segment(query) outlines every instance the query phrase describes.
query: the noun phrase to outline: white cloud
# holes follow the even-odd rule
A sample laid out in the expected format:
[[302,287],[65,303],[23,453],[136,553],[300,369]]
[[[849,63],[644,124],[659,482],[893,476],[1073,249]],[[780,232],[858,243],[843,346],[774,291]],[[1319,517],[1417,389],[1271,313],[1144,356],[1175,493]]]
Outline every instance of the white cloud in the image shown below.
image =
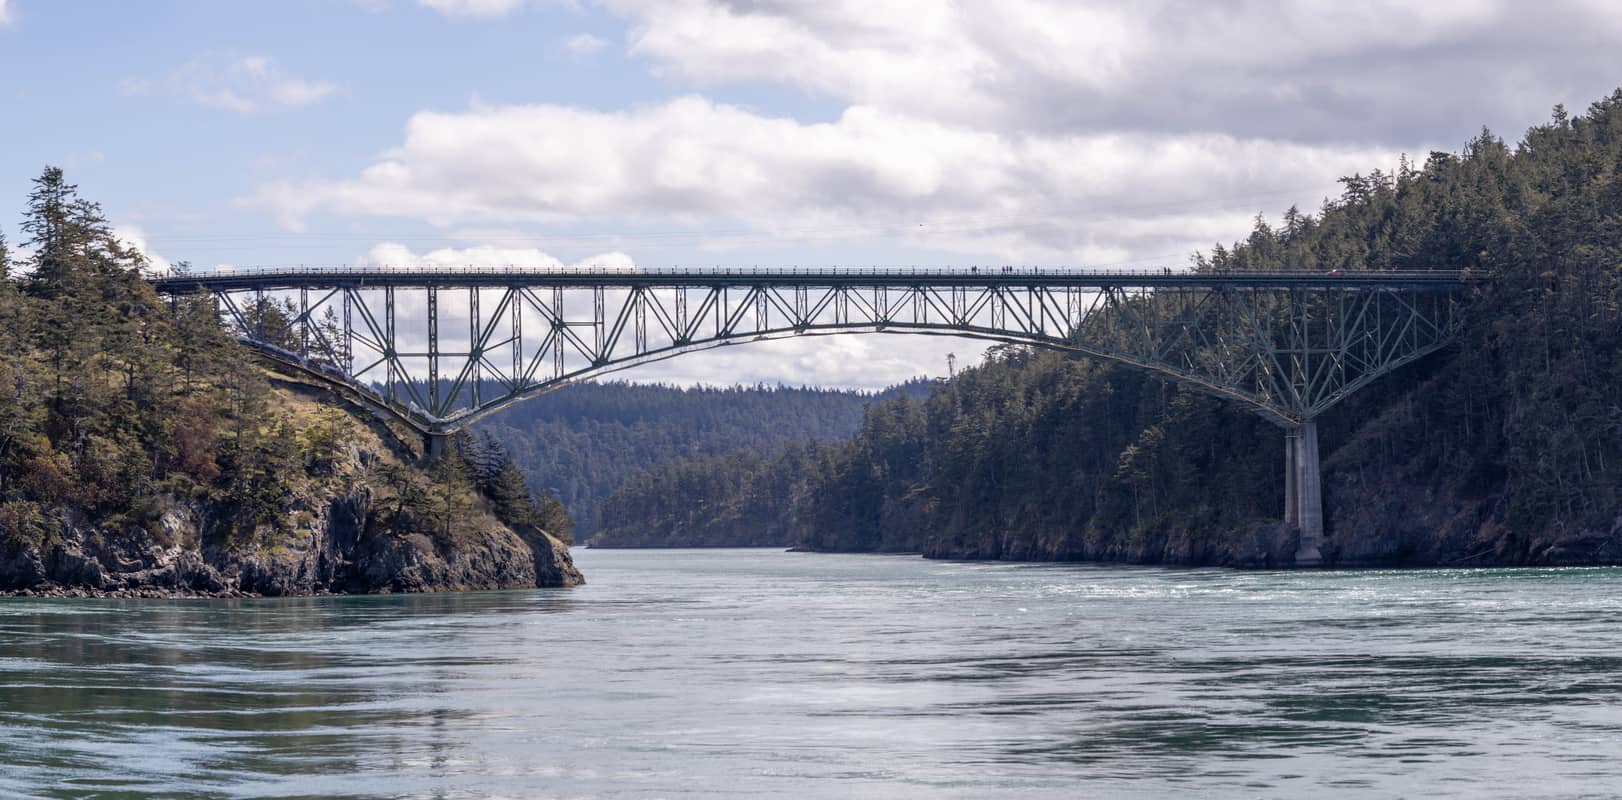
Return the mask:
[[127,224],[125,225],[115,225],[112,230],[113,237],[126,247],[134,249],[144,255],[148,262],[147,273],[166,273],[172,271],[173,264],[151,247],[148,236],[140,226]]
[[356,262],[362,266],[378,266],[410,271],[472,269],[498,269],[505,268],[586,270],[590,269],[637,270],[635,262],[629,255],[616,251],[601,253],[571,263],[567,263],[538,248],[527,247],[519,248],[484,245],[465,248],[443,248],[419,254],[404,244],[388,242],[376,245]]
[[255,102],[243,97],[232,90],[226,89],[211,90],[193,89],[191,93],[192,100],[199,105],[214,109],[234,111],[240,113],[249,113],[257,110],[258,106]]
[[507,15],[525,6],[526,0],[418,0],[419,4],[451,17],[493,18]]
[[12,11],[8,0],[0,0],[0,25],[9,25],[13,20]]
[[1235,135],[1413,145],[1456,142],[1501,113],[1524,119],[1529,97],[1537,114],[1560,99],[1584,103],[1615,88],[1615,76],[1603,68],[1622,19],[1604,0],[1553,0],[1539,5],[1502,0],[1246,3],[1199,0],[1029,0],[761,2],[757,0],[603,0],[631,23],[630,52],[650,58],[662,75],[708,84],[773,83],[793,86],[849,103],[982,129],[1218,131]]
[[[721,250],[764,239],[874,241],[1006,259],[1057,258],[1115,262],[1186,250],[1245,235],[1253,214],[1299,202],[1311,210],[1343,173],[1393,166],[1398,154],[1454,146],[1506,107],[1530,121],[1574,86],[1599,85],[1585,100],[1609,92],[1602,56],[1574,49],[1574,29],[1622,30],[1598,0],[1554,0],[1562,14],[1533,13],[1507,0],[1355,4],[1315,0],[1281,6],[1152,0],[1129,9],[1099,0],[1031,0],[763,2],[759,0],[602,0],[630,22],[629,47],[670,78],[714,84],[773,83],[826,95],[848,104],[836,120],[810,121],[766,114],[693,96],[617,111],[553,105],[473,107],[462,113],[418,113],[410,119],[402,141],[354,176],[270,182],[251,198],[297,229],[311,213],[416,218],[437,225],[544,222],[742,224],[759,233],[706,243]],[[518,9],[519,0],[428,0],[449,13],[496,15]]]
[[579,56],[588,56],[596,53],[608,44],[607,40],[589,33],[581,33],[570,37],[565,42],[565,47],[572,53]]
[[[271,59],[261,56],[247,56],[227,59],[205,58],[195,60],[174,71],[167,81],[168,86],[206,107],[243,113],[250,113],[278,107],[302,107],[320,102],[338,91],[337,84],[325,81],[310,81],[289,76]],[[150,91],[152,82],[140,79],[126,79],[120,86],[126,94],[138,95]]]
[[783,384],[792,386],[809,385],[872,390],[882,389],[917,376],[946,376],[946,353],[956,353],[959,368],[979,362],[987,342],[919,335],[866,333],[803,337],[759,342],[746,342],[690,353],[610,375],[612,379],[681,385]]
[[1241,236],[1258,207],[1280,207],[1295,199],[1312,204],[1335,188],[1335,176],[1395,160],[1397,154],[1355,147],[1325,147],[1215,135],[1053,135],[981,131],[855,106],[834,122],[809,124],[688,97],[633,111],[603,112],[560,106],[479,107],[462,113],[419,113],[409,122],[404,143],[352,179],[285,181],[263,186],[249,202],[271,208],[295,230],[311,212],[418,218],[440,225],[579,220],[680,220],[692,223],[741,222],[771,237],[832,240],[892,239],[927,247],[1006,258],[1072,258],[1113,261]]
[[666,73],[711,84],[742,81],[786,83],[856,103],[915,114],[921,110],[957,109],[962,116],[977,117],[990,113],[994,106],[974,87],[976,76],[993,72],[998,67],[983,50],[968,45],[958,5],[924,0],[898,0],[882,3],[847,0],[800,4],[776,3],[758,5],[697,0],[611,0],[607,5],[632,19],[631,52],[658,58]]

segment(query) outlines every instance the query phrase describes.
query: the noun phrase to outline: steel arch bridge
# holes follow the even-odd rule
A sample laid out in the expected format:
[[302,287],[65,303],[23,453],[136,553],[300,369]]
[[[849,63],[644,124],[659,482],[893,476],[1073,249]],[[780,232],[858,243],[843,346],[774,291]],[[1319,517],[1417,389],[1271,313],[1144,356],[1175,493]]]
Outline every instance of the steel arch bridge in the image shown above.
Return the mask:
[[1321,533],[1315,417],[1363,385],[1448,344],[1459,330],[1462,275],[1452,271],[1315,273],[1108,272],[984,267],[932,269],[478,270],[407,271],[384,268],[318,268],[218,271],[151,279],[158,292],[172,296],[209,292],[242,343],[283,364],[326,382],[411,426],[426,437],[431,451],[449,433],[503,407],[577,381],[690,352],[743,342],[818,335],[873,332],[956,336],[1058,349],[1122,363],[1241,403],[1286,428],[1286,519],[1303,529],[1303,559],[1317,558],[1306,540]]

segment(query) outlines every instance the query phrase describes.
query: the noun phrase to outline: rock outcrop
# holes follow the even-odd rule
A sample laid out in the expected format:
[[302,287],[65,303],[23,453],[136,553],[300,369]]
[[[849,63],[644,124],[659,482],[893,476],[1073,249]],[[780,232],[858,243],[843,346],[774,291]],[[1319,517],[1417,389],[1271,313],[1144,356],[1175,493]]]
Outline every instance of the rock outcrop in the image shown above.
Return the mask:
[[205,541],[219,508],[173,508],[162,515],[163,537],[139,529],[110,531],[61,518],[46,544],[20,544],[14,540],[0,544],[0,593],[83,595],[190,596],[277,596],[340,593],[390,593],[575,586],[584,582],[564,545],[545,533],[525,537],[492,520],[478,520],[483,529],[447,547],[424,532],[392,530],[382,525],[365,489],[335,499],[297,535],[278,538],[274,544],[239,546],[211,544],[198,548],[181,543]]
[[[281,499],[279,516],[253,519],[246,510],[217,499],[155,498],[140,519],[92,520],[68,507],[52,507],[39,519],[0,532],[0,594],[166,596],[278,596],[347,593],[425,592],[574,586],[584,582],[565,545],[542,530],[520,531],[502,523],[477,496],[450,516],[408,513],[409,495],[434,491],[431,478],[412,462],[412,455],[389,446],[378,430],[347,416],[340,446],[285,481],[293,490]],[[324,398],[283,384],[277,387],[281,411],[291,417],[324,409]]]

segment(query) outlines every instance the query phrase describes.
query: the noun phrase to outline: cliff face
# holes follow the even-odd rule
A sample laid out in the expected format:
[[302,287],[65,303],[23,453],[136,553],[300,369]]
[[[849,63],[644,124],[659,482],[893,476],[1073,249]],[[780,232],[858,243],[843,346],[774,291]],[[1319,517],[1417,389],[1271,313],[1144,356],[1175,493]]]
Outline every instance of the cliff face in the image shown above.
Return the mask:
[[[515,531],[475,502],[453,510],[454,516],[437,518],[403,512],[408,493],[432,486],[431,479],[365,425],[345,415],[329,454],[292,476],[280,476],[288,488],[273,519],[247,520],[244,508],[210,499],[154,498],[140,519],[109,522],[88,519],[66,506],[49,509],[42,517],[0,533],[0,594],[210,596],[415,592],[574,586],[584,582],[563,544],[542,530]],[[275,412],[296,420],[324,412],[332,423],[332,411],[316,397],[283,383],[276,390]]]
[[335,499],[322,513],[312,517],[310,527],[269,546],[164,545],[164,538],[192,542],[203,538],[217,510],[176,508],[162,515],[163,537],[140,530],[111,531],[61,520],[50,542],[44,545],[9,542],[0,546],[0,592],[49,595],[276,596],[339,593],[386,593],[574,586],[584,582],[565,547],[550,536],[523,537],[497,523],[469,542],[445,548],[424,533],[394,530],[378,523],[364,488],[350,496]]

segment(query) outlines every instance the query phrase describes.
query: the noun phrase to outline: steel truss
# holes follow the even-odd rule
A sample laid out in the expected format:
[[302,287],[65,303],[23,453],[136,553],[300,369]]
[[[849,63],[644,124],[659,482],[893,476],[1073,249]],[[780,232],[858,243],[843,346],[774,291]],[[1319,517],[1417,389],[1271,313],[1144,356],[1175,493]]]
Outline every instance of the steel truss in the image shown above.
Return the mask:
[[1174,276],[1163,272],[1128,275],[957,270],[920,273],[645,273],[421,273],[291,272],[166,278],[155,283],[167,293],[211,292],[243,342],[278,360],[357,393],[427,434],[444,433],[520,400],[584,379],[685,353],[729,344],[802,336],[867,332],[949,335],[1052,348],[1122,362],[1243,403],[1288,428],[1310,420],[1361,386],[1448,343],[1459,329],[1456,273],[1403,274]]

